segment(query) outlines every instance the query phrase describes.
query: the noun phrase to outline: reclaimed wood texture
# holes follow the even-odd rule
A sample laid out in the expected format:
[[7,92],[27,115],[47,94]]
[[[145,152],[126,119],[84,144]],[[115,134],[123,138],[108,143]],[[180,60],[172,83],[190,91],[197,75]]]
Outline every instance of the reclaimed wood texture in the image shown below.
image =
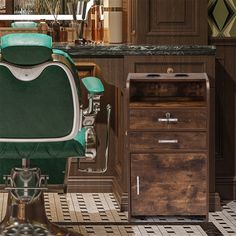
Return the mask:
[[[207,161],[207,156],[203,153],[195,154],[190,153],[186,154],[131,154],[131,195],[132,199],[131,203],[132,215],[203,215],[207,214],[206,210],[207,200],[207,177],[206,173]],[[139,196],[137,193],[137,177],[138,175],[140,180],[139,185]]]
[[[183,130],[202,129],[206,129],[207,125],[206,119],[207,117],[207,113],[206,109],[201,109],[191,108],[191,110],[175,109],[168,109],[129,109],[129,129],[144,130],[142,129],[151,130],[165,130],[174,129],[179,130],[179,129]],[[174,118],[179,120],[176,122],[171,122],[167,123],[159,120],[165,118],[169,113],[170,118]]]
[[[166,151],[178,149],[185,150],[192,150],[190,151],[196,150],[207,149],[207,133],[205,132],[133,132],[129,134],[130,151],[141,151],[139,150],[146,151],[157,151],[155,152],[166,150]],[[171,141],[174,140],[178,142],[176,143],[160,143],[158,142],[165,141]]]
[[[209,207],[210,211],[214,211],[221,208],[219,195],[216,193],[215,182],[215,118],[215,55],[197,56],[187,56],[189,55],[175,56],[167,55],[165,56],[149,56],[148,58],[143,56],[133,56],[125,57],[124,64],[124,76],[128,76],[128,73],[166,73],[169,67],[175,73],[199,73],[206,72],[209,79],[210,85],[210,109],[208,114],[209,122]],[[127,186],[125,171],[121,178],[122,184],[124,190]],[[168,105],[172,107],[170,108],[176,107],[178,104],[173,102]],[[128,149],[127,141],[124,145],[124,149]],[[162,109],[166,109],[166,103],[163,103]],[[132,109],[135,107],[137,110],[137,104],[132,104]],[[190,112],[190,105],[186,103],[185,110],[186,110],[187,105]],[[139,107],[143,109],[147,104],[143,103],[141,107]],[[124,159],[123,163],[125,163],[127,156],[124,155]],[[149,103],[148,106],[152,106],[157,104]],[[182,103],[178,105],[180,108]],[[127,165],[127,171],[129,168]],[[193,105],[196,107],[196,104]],[[160,106],[157,108],[160,109]],[[128,101],[124,101],[124,103]],[[128,125],[126,129],[128,129]]]
[[[175,101],[179,99],[177,98],[184,98],[190,100],[205,100],[206,88],[204,83],[179,81],[178,82],[172,81],[163,82],[163,81],[159,83],[155,81],[156,82],[136,81],[131,81],[130,86],[130,101],[142,101],[142,99],[149,100],[147,99],[158,101]],[[182,84],[177,86],[176,83],[180,84]],[[187,80],[187,77],[183,77],[186,78]]]
[[[137,74],[133,73],[128,75],[127,84],[127,121],[128,160],[129,162],[130,177],[129,220],[132,216],[149,215],[204,215],[207,219],[208,205],[208,179],[209,121],[208,111],[209,97],[209,83],[205,74],[196,74],[192,76],[198,76],[197,80],[191,80],[191,74],[183,83],[182,78],[172,81],[176,74],[166,75],[165,79],[143,80],[147,74]],[[145,108],[142,103],[146,96],[152,96],[154,100],[158,100],[163,96],[163,104],[166,99],[166,107],[153,106]],[[176,107],[168,108],[168,102],[177,98]],[[141,96],[134,102],[142,104],[134,109],[131,101],[135,100],[136,94]],[[185,102],[182,97],[189,98],[190,107],[179,106]],[[193,107],[197,100],[202,101],[202,107]],[[140,80],[142,83],[145,92],[141,92],[140,87]],[[137,115],[131,116],[132,112]],[[176,110],[178,112],[173,115]]]

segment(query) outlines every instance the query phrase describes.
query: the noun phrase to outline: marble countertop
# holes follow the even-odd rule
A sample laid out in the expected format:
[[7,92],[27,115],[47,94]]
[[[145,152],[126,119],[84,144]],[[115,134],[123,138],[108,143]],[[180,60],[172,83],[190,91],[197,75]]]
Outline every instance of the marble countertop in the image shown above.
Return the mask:
[[54,48],[60,49],[65,51],[69,53],[73,57],[121,57],[131,55],[135,56],[142,55],[148,55],[146,56],[155,55],[215,55],[216,51],[215,46],[209,45],[182,45],[178,46],[166,45],[168,46],[160,45],[137,45],[119,44],[121,45],[101,44],[77,45],[70,43],[64,44],[66,43],[54,43]]

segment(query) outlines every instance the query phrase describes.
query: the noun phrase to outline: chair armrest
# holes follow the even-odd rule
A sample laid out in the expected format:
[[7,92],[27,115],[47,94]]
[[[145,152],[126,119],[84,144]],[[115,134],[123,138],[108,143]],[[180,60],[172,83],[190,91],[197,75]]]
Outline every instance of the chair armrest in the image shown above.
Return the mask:
[[82,82],[84,86],[89,94],[90,95],[99,95],[103,93],[104,91],[104,87],[102,83],[99,78],[93,77],[86,77],[82,79]]

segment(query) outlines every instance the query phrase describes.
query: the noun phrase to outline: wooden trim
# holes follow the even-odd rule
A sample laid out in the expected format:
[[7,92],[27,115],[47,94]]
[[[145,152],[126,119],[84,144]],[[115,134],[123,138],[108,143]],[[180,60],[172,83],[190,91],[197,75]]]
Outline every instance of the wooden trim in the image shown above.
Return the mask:
[[114,178],[113,181],[113,192],[120,206],[120,210],[123,211],[127,211],[128,209],[128,193],[124,193],[124,192],[121,187],[117,180],[117,178]]
[[108,193],[113,191],[113,176],[72,176],[74,177],[69,177],[67,185],[67,192],[76,193],[74,192],[87,193],[94,192],[100,193],[104,192]]
[[228,200],[236,199],[236,176],[217,176],[216,179],[216,186],[217,190],[221,193],[225,193],[228,196],[230,196],[230,199],[228,199],[228,197],[223,196],[223,199]]
[[209,196],[209,211],[211,212],[220,211],[222,210],[221,206],[220,197],[218,193],[216,192],[214,193],[210,193]]
[[217,45],[215,46],[219,45],[232,46],[236,45],[236,37],[227,37],[221,38],[215,37],[211,37],[210,40],[210,44]]

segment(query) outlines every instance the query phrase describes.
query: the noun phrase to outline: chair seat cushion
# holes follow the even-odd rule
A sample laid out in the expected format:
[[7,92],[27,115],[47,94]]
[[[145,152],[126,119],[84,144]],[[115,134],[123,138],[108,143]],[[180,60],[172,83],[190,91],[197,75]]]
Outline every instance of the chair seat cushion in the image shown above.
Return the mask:
[[75,140],[71,140],[69,141],[60,142],[42,143],[0,143],[0,159],[20,159],[24,158],[31,159],[37,159],[58,158],[79,157],[84,156],[84,145],[79,142]]
[[[3,175],[8,175],[11,169],[15,167],[21,167],[22,158],[30,159],[30,167],[40,167],[42,174],[49,175],[49,184],[63,184],[64,180],[64,172],[66,167],[67,157],[75,157],[77,158],[85,156],[85,129],[83,128],[73,140],[63,142],[47,143],[0,143],[0,173]],[[0,178],[0,184],[4,184],[3,178]]]
[[14,34],[9,34],[1,37],[1,49],[2,59],[7,61],[10,63],[20,65],[35,65],[51,60],[52,50],[52,39],[49,35],[34,33],[18,33]]
[[[45,162],[45,159],[34,159],[30,160],[30,167],[32,168],[36,167],[41,169],[41,174],[50,176],[49,177],[48,184],[64,184],[66,166],[67,160],[66,158],[62,158],[60,159],[47,159]],[[10,159],[12,160],[6,159],[0,159],[0,174],[1,172],[0,184],[4,184],[5,183],[3,178],[1,177],[4,175],[9,175],[11,172],[12,168],[22,168],[22,160],[20,159]]]

